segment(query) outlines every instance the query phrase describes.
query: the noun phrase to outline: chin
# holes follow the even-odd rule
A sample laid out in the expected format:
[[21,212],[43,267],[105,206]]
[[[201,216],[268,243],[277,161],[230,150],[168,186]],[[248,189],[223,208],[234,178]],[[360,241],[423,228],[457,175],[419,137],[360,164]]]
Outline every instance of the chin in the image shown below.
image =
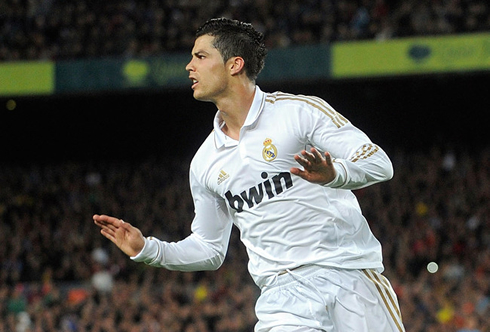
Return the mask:
[[199,101],[211,101],[211,99],[207,97],[205,96],[207,95],[200,94],[196,91],[194,91],[193,95],[194,99],[198,100]]
[[196,100],[200,100],[202,97],[201,93],[197,90],[193,90],[193,96]]
[[194,94],[193,96],[195,100],[201,101],[205,101],[205,99],[201,98],[203,97],[197,94]]

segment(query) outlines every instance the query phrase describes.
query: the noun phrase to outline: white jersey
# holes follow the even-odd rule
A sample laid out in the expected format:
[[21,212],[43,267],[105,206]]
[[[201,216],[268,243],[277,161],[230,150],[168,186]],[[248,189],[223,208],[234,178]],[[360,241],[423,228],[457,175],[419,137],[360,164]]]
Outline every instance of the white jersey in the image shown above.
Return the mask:
[[[393,176],[392,164],[385,152],[321,98],[279,92],[265,94],[257,86],[254,100],[237,141],[225,135],[221,129],[223,125],[219,111],[215,117],[214,130],[203,143],[191,162],[190,183],[195,209],[191,235],[182,241],[170,243],[151,237],[145,238],[145,248],[133,259],[155,266],[184,271],[216,269],[224,262],[233,223],[237,226],[249,257],[248,269],[256,284],[262,287],[267,284],[280,272],[300,266],[312,264],[349,269],[370,269],[383,270],[381,246],[372,233],[351,190],[389,179]],[[313,146],[323,152],[328,151],[333,158],[337,176],[333,181],[325,185],[312,184],[290,173],[290,167],[300,167],[294,159],[294,155]]]

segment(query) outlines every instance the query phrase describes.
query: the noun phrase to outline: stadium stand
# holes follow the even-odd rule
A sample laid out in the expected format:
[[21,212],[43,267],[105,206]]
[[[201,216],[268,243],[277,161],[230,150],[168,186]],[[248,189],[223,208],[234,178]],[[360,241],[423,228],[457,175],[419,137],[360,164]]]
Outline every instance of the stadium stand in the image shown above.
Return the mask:
[[490,30],[490,6],[487,1],[479,0],[418,1],[414,0],[393,1],[381,0],[372,1],[344,0],[328,1],[318,0],[278,2],[255,0],[238,1],[234,0],[226,1],[178,0],[166,1],[146,0],[142,1],[128,0],[117,1],[67,0],[8,0],[0,2],[0,61],[33,60],[57,60],[110,57],[138,57],[156,55],[166,52],[188,52],[192,47],[195,29],[208,18],[223,16],[250,22],[265,34],[267,47],[271,49],[301,44],[328,43],[333,41],[367,39],[387,39],[400,37],[457,34]]

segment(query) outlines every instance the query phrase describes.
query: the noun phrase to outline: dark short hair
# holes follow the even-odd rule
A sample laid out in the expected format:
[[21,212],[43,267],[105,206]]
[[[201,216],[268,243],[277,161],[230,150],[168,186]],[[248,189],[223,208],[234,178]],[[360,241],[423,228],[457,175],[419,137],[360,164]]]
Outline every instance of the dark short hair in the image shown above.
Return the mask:
[[255,30],[251,24],[225,18],[213,18],[204,23],[196,32],[196,38],[205,35],[210,35],[215,37],[213,45],[220,53],[225,62],[234,56],[238,56],[244,59],[244,66],[247,76],[250,80],[254,81],[263,68],[265,63],[265,59],[267,52],[264,42],[264,38],[263,34]]

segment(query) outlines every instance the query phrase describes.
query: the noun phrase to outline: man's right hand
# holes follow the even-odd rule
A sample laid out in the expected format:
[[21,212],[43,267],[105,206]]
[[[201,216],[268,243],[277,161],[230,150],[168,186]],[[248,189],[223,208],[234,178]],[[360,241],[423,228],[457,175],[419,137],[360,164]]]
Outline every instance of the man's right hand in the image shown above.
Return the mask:
[[145,243],[144,238],[140,230],[129,223],[117,218],[105,215],[99,215],[95,214],[93,217],[94,223],[101,228],[101,234],[111,241],[122,251],[129,256],[133,257],[140,253],[143,248]]

